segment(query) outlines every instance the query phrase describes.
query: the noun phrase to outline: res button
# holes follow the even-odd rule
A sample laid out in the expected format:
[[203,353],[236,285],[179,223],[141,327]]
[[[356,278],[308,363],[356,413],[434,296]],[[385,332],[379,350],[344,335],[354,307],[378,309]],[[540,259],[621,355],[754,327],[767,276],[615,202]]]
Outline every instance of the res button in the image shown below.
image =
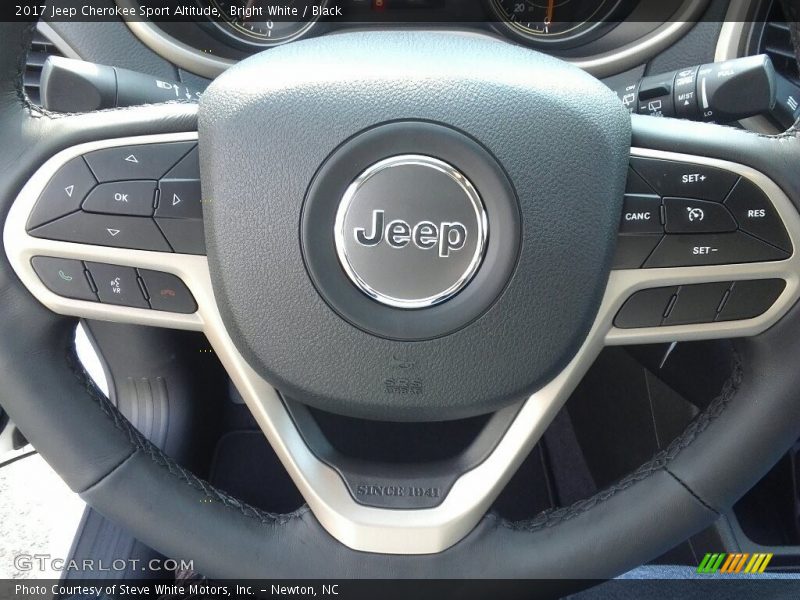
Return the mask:
[[741,229],[771,244],[788,252],[792,251],[792,246],[785,228],[777,212],[765,194],[754,184],[745,178],[741,178],[725,201],[725,205],[737,220]]

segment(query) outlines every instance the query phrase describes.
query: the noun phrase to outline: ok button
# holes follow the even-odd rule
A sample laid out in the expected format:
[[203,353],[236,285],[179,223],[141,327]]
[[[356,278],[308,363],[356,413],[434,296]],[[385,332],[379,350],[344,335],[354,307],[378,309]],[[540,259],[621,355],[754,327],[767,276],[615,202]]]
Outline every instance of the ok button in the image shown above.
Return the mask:
[[136,216],[152,216],[154,209],[154,200],[157,181],[140,180],[125,181],[104,183],[95,187],[83,202],[82,209],[87,212]]

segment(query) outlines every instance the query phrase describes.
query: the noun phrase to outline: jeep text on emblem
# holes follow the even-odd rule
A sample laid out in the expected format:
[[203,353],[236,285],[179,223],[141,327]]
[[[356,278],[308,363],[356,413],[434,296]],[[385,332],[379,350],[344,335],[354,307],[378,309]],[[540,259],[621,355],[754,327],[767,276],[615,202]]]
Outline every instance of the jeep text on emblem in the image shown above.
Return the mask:
[[[421,221],[412,227],[406,222],[400,219],[395,219],[385,226],[385,235],[386,241],[392,248],[399,249],[403,248],[413,241],[414,245],[421,249],[430,249],[438,245],[440,257],[448,257],[451,251],[456,251],[462,249],[466,243],[467,231],[463,224],[442,222],[439,226],[429,221]],[[373,215],[371,233],[367,234],[365,228],[357,227],[354,231],[356,241],[363,246],[373,246],[378,244],[383,240],[385,215],[383,210],[374,210]]]
[[335,222],[335,244],[340,263],[350,279],[360,290],[378,302],[398,308],[423,308],[443,302],[457,293],[469,282],[479,267],[484,255],[488,226],[486,214],[478,192],[467,178],[453,166],[438,159],[421,155],[402,155],[381,160],[361,173],[346,190],[338,209]]

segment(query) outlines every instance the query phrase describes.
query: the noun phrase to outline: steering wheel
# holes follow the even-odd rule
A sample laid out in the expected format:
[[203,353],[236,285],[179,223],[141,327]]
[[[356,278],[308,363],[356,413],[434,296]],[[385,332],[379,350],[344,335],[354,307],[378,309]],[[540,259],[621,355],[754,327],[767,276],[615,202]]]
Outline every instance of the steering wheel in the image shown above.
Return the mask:
[[[629,115],[612,92],[583,71],[548,56],[482,36],[435,32],[360,32],[298,42],[248,58],[215,80],[198,105],[171,103],[83,114],[51,114],[30,103],[22,91],[22,67],[34,26],[4,23],[0,25],[1,205],[5,251],[0,258],[0,376],[5,410],[62,478],[92,506],[164,555],[193,559],[196,570],[210,577],[387,577],[606,578],[645,562],[711,523],[761,477],[800,434],[799,370],[800,332],[800,141],[797,128],[769,137],[725,126]],[[585,501],[528,520],[512,523],[486,511],[605,345],[733,337],[736,357],[729,383],[678,439],[632,474]],[[244,504],[180,467],[145,439],[89,382],[70,350],[76,317],[203,331],[308,505],[292,514],[270,514]],[[333,452],[308,414],[308,406],[353,417],[401,421],[447,420],[492,413],[484,430],[459,458],[420,466],[348,461]],[[735,218],[729,230],[664,230],[658,212],[671,210],[669,198],[700,200],[693,207]],[[711,289],[719,295],[709,314],[680,317]]]

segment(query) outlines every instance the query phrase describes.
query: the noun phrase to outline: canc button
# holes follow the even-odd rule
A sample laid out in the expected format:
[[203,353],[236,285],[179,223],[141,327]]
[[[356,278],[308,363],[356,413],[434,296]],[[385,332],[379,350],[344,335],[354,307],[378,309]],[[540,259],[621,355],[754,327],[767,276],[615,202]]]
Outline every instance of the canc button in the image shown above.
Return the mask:
[[620,233],[663,233],[660,214],[661,201],[659,196],[643,194],[625,194],[620,225]]

